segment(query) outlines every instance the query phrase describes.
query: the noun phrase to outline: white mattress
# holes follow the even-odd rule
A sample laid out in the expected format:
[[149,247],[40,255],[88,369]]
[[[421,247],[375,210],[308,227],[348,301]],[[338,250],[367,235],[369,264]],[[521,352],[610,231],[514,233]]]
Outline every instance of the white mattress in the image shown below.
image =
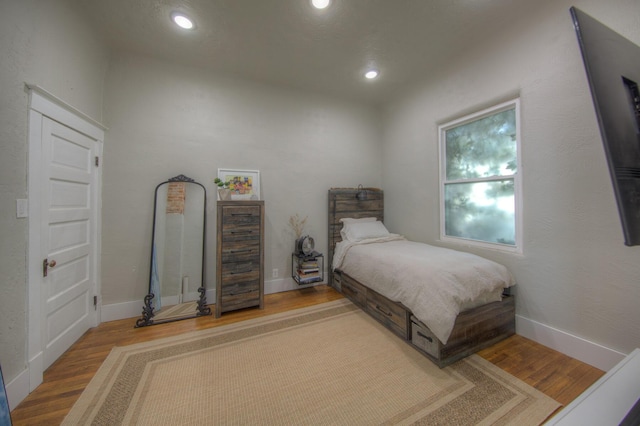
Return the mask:
[[464,310],[494,301],[500,301],[503,289],[514,285],[515,281],[505,266],[473,254],[447,249],[410,241],[401,236],[393,234],[391,236],[358,242],[342,241],[336,245],[333,261],[333,269],[339,269],[363,284],[393,301],[402,303],[445,344],[451,334],[457,315]]

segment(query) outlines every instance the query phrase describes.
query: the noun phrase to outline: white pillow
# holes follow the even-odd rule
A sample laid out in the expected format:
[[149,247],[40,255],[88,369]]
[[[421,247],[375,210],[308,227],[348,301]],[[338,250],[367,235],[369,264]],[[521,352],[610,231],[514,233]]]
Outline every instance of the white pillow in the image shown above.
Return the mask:
[[382,222],[378,221],[367,221],[363,222],[349,222],[345,223],[341,231],[341,235],[343,239],[353,242],[361,241],[367,239],[377,238],[389,236],[390,234]]
[[366,217],[362,218],[343,218],[339,221],[343,223],[343,227],[340,232],[342,240],[347,240],[348,238],[346,234],[345,235],[345,231],[347,228],[348,224],[356,223],[373,222],[374,222],[378,219],[375,217]]
[[343,218],[339,221],[345,224],[350,223],[369,222],[374,222],[378,219],[375,217],[367,217],[363,218]]

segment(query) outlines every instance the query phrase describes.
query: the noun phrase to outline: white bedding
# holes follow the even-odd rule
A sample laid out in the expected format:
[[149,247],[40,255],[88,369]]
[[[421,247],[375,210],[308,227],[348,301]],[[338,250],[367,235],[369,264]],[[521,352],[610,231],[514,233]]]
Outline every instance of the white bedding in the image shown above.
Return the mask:
[[505,266],[472,254],[409,241],[396,233],[389,236],[356,242],[344,241],[338,243],[335,249],[332,268],[342,271],[363,284],[393,301],[402,303],[445,344],[451,334],[457,315],[464,310],[487,303],[501,300],[502,290],[515,284],[513,277]]

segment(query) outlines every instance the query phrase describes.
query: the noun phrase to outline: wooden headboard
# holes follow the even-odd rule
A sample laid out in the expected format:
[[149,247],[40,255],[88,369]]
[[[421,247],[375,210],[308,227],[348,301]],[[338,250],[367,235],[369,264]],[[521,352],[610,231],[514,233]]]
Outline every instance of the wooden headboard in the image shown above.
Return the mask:
[[[331,268],[335,245],[342,240],[340,233],[342,226],[340,219],[345,218],[353,218],[374,217],[383,222],[384,220],[384,200],[383,191],[377,188],[331,188],[328,193],[329,198],[328,203],[328,253],[327,262],[329,273],[328,281],[329,285],[333,285],[333,275]],[[355,197],[362,190],[366,191],[367,196],[365,200],[361,200]]]

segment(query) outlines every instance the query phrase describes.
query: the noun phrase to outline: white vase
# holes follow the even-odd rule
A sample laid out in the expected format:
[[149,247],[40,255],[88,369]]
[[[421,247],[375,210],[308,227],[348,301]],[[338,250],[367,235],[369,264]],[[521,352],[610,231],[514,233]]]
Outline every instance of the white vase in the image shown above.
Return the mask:
[[220,200],[231,200],[231,191],[230,189],[220,188],[219,187],[218,192]]

